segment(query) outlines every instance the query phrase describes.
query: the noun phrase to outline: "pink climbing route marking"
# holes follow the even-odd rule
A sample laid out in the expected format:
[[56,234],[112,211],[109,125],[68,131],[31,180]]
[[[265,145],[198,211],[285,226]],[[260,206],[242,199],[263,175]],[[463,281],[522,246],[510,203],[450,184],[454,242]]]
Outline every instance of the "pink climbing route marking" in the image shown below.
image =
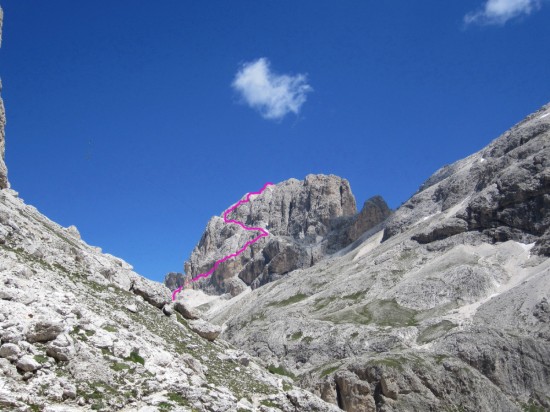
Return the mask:
[[[220,264],[230,259],[238,256],[246,250],[250,246],[262,238],[269,236],[269,232],[266,229],[258,227],[248,227],[242,222],[227,218],[228,214],[236,210],[241,205],[250,202],[250,197],[253,195],[260,195],[265,191],[267,187],[273,185],[273,183],[267,182],[259,191],[248,193],[245,199],[239,201],[224,212],[223,217],[225,223],[232,223],[237,225],[248,231],[256,231],[261,233],[251,240],[246,242],[242,248],[231,254],[226,256],[221,259],[216,261],[213,266],[209,271],[202,273],[191,279],[192,283],[202,278],[205,278],[211,275],[217,268]],[[184,285],[173,291],[172,300],[176,300],[176,295],[183,289]]]

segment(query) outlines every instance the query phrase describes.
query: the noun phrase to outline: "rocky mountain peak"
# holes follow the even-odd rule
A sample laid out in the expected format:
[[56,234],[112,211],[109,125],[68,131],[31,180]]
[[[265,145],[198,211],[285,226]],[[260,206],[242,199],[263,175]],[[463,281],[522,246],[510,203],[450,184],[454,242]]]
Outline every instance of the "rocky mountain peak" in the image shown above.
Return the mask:
[[[300,384],[325,400],[348,412],[369,411],[450,410],[495,411],[550,410],[549,388],[550,328],[550,260],[548,256],[550,216],[550,105],[546,105],[475,154],[437,171],[416,194],[380,225],[368,230],[349,246],[312,266],[289,273],[278,281],[229,300],[217,297],[200,307],[208,321],[224,326],[222,338],[299,376]],[[332,230],[326,240],[339,239],[355,225],[363,229],[362,223],[384,209],[377,198],[372,198],[355,218],[344,218],[343,232]]]
[[[305,180],[290,179],[270,187],[261,195],[232,213],[232,218],[243,222],[247,225],[267,228],[270,233],[269,237],[253,245],[236,258],[221,264],[211,277],[199,283],[199,287],[211,292],[238,294],[248,286],[254,288],[279,278],[295,269],[309,267],[327,255],[344,247],[355,240],[365,231],[381,222],[391,213],[382,198],[378,197],[366,202],[362,212],[357,215],[356,202],[347,180],[333,175],[312,175],[306,176]],[[219,215],[209,221],[206,230],[185,265],[186,274],[193,277],[210,269],[215,261],[239,249],[252,235],[234,225],[227,225]]]
[[550,158],[550,105],[546,105],[507,131],[482,150],[466,158],[440,169],[422,185],[418,193],[406,202],[390,219],[384,232],[384,240],[407,230],[424,219],[435,217],[432,224],[423,231],[414,235],[413,239],[424,244],[444,239],[457,234],[469,232],[483,234],[490,242],[501,242],[509,240],[519,241],[526,244],[535,243],[533,252],[550,256],[550,202],[548,194],[550,190],[550,176],[549,172]]

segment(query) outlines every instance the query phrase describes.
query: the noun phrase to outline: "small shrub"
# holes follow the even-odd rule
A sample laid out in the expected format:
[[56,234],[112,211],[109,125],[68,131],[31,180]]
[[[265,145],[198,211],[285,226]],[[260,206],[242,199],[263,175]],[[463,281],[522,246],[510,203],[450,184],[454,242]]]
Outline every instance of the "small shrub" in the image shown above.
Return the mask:
[[297,332],[292,334],[290,339],[294,341],[300,339],[302,336],[303,335],[301,331]]
[[135,363],[139,363],[143,366],[145,362],[144,358],[141,357],[138,352],[137,352],[134,351],[130,353],[130,356],[126,357],[125,360],[130,361]]

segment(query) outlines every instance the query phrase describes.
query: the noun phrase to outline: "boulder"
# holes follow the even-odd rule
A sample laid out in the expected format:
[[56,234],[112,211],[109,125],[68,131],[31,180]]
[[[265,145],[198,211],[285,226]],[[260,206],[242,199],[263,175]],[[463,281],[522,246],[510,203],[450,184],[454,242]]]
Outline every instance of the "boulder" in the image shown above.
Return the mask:
[[17,345],[13,343],[4,343],[0,348],[0,357],[5,358],[11,361],[14,361],[18,359],[20,355],[21,351],[21,350],[18,345]]
[[161,283],[151,281],[140,276],[136,275],[132,280],[130,291],[137,295],[142,297],[145,301],[160,309],[165,305],[171,303],[171,294],[169,289]]
[[75,355],[75,350],[72,338],[66,334],[62,334],[53,341],[49,343],[47,347],[46,354],[51,357],[58,361],[68,361],[71,357]]
[[214,325],[208,322],[201,319],[200,319],[189,322],[189,328],[200,336],[210,341],[214,341],[218,337],[222,330],[220,326]]
[[186,319],[191,320],[195,320],[200,318],[199,312],[181,299],[179,299],[174,302],[173,302],[172,306],[175,311],[179,313]]
[[41,368],[41,364],[38,362],[32,357],[28,355],[25,355],[19,359],[16,365],[16,367],[20,370],[24,372],[33,372]]
[[57,336],[63,332],[64,328],[62,323],[56,320],[42,319],[33,324],[29,330],[26,335],[27,341],[31,343],[40,342],[46,342],[54,340]]

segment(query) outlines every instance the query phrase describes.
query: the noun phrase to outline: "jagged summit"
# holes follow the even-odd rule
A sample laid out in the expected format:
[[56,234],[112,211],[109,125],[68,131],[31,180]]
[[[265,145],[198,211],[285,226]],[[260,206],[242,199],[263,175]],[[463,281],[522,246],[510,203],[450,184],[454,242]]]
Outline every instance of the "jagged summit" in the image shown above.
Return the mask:
[[[308,175],[304,180],[290,179],[270,187],[261,195],[232,213],[232,218],[251,226],[263,227],[269,230],[270,236],[253,245],[238,257],[222,263],[206,281],[197,282],[199,287],[211,293],[231,293],[234,297],[248,286],[255,288],[275,280],[296,269],[309,267],[328,255],[343,248],[354,241],[366,231],[382,222],[391,212],[381,196],[366,201],[361,213],[357,213],[356,202],[347,180],[333,175]],[[227,225],[220,216],[216,216],[209,221],[206,230],[185,265],[186,274],[193,277],[210,269],[215,261],[239,249],[252,235],[234,225]]]

